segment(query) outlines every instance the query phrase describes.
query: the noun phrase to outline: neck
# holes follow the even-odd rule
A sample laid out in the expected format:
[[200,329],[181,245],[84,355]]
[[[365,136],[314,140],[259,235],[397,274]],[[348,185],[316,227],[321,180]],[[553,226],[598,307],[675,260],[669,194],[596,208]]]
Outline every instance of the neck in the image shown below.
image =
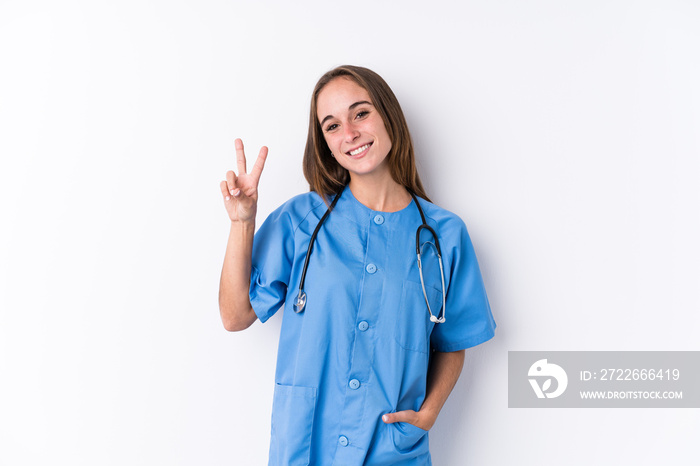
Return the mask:
[[409,193],[404,187],[393,180],[388,172],[384,174],[376,177],[364,176],[351,176],[349,187],[354,197],[361,203],[372,210],[384,212],[395,212],[401,210],[410,204],[412,199]]

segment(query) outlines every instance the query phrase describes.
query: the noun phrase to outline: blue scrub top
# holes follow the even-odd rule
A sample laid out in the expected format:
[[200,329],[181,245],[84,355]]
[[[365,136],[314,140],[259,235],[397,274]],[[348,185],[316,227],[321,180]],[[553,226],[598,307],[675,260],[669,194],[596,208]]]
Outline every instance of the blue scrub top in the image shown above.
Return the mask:
[[[431,323],[422,290],[415,251],[415,234],[422,221],[414,202],[398,212],[376,212],[361,204],[346,186],[339,201],[318,232],[309,263],[305,284],[307,303],[303,314],[293,310],[310,237],[327,208],[320,196],[312,192],[296,196],[271,213],[254,237],[250,294],[252,306],[262,323],[283,308],[273,406],[269,465],[360,465],[364,464],[431,465],[427,431],[406,423],[384,424],[381,414],[408,409],[419,410],[425,397],[430,351],[452,352],[475,346],[493,337],[495,327],[476,258],[465,224],[459,217],[419,198],[428,223],[438,233],[443,257],[447,293],[445,323]],[[425,248],[423,258],[426,290],[435,316],[443,306],[439,265],[431,247]],[[423,231],[421,240],[430,240],[430,233]]]

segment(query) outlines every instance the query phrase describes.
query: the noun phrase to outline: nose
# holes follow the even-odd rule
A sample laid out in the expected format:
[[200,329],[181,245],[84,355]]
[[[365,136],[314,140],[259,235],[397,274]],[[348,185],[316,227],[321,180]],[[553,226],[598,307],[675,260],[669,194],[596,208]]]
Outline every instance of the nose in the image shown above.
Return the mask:
[[347,142],[351,142],[358,138],[360,134],[360,133],[354,125],[350,124],[349,124],[345,126],[345,133],[344,135]]

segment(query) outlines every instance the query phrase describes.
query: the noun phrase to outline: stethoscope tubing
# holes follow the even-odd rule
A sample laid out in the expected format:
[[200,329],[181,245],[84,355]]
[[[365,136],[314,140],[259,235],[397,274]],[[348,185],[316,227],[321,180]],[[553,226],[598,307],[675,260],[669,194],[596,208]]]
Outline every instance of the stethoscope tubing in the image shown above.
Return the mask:
[[324,214],[317,225],[311,237],[310,242],[308,247],[302,272],[301,280],[299,288],[302,292],[305,281],[305,278],[307,273],[308,265],[310,257],[317,234],[323,224],[330,213],[337,203],[341,195],[342,191],[335,196],[335,197],[329,207]]
[[[418,228],[416,232],[416,250],[418,266],[423,294],[427,305],[430,316],[430,321],[436,323],[445,323],[445,305],[446,297],[445,288],[444,271],[439,240],[437,234],[434,229],[427,224],[423,211],[414,193],[408,190],[421,216],[422,223]],[[426,291],[423,277],[421,256],[420,235],[423,229],[429,230],[436,242],[425,242],[435,247],[439,262],[441,275],[442,293],[442,318],[433,314]],[[330,205],[318,223],[312,235],[308,246],[301,277],[298,293],[293,307],[296,313],[301,313],[305,309],[306,301],[306,294],[304,290],[304,286],[310,258],[314,243],[318,232],[325,221],[337,203],[345,187],[339,192],[338,192]]]

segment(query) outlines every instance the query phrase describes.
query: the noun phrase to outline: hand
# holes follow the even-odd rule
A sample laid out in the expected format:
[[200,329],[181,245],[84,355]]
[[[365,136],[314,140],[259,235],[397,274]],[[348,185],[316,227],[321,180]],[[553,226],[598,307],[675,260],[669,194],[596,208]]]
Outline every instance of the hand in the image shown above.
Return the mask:
[[382,416],[382,420],[386,423],[405,422],[413,425],[427,431],[431,429],[435,422],[436,417],[424,410],[418,412],[411,410],[405,410],[392,413],[387,413]]
[[238,175],[231,170],[226,173],[226,181],[221,181],[220,186],[224,200],[225,207],[232,222],[241,222],[254,221],[257,209],[258,191],[258,185],[268,152],[268,148],[264,146],[261,148],[251,173],[246,173],[246,159],[244,151],[244,147],[241,139],[235,139],[235,145],[238,171]]

